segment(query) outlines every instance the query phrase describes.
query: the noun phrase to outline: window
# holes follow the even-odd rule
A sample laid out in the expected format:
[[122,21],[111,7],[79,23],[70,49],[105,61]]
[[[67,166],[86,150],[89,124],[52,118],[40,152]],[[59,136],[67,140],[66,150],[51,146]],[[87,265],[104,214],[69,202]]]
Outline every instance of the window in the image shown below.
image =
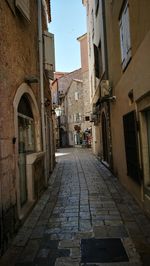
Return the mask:
[[78,122],[77,123],[81,122],[82,118],[82,117],[81,113],[77,113],[75,114],[74,115],[74,122]]
[[76,113],[76,122],[79,122],[79,113]]
[[90,120],[89,116],[85,116],[85,121],[89,121]]
[[45,31],[44,34],[44,64],[45,70],[47,70],[48,75],[51,80],[55,79],[54,78],[55,64],[55,59],[54,42],[54,34],[50,33],[47,31]]
[[35,151],[35,145],[34,126],[34,122],[32,110],[28,99],[26,95],[24,94],[21,99],[18,106],[18,138],[19,158],[18,168],[19,166],[20,184],[20,200],[21,206],[22,206],[26,203],[28,198],[27,187],[27,183],[26,164],[26,154],[31,153]]
[[79,99],[79,92],[75,92],[75,100],[78,101]]
[[99,7],[99,0],[95,0],[95,14],[97,15]]
[[18,108],[18,118],[19,136],[19,153],[30,153],[35,151],[35,145],[34,138],[35,140],[34,133],[34,121],[32,111],[30,105],[26,96],[23,96],[20,101]]
[[129,176],[138,183],[140,184],[141,176],[139,161],[138,146],[137,128],[137,124],[136,115],[135,111],[132,111],[123,116],[124,135],[125,145],[126,158],[127,168],[127,175]]
[[30,5],[29,0],[17,0],[15,1],[16,5],[16,6],[24,17],[29,21],[30,21]]
[[129,7],[128,2],[127,2],[122,11],[119,22],[120,30],[120,36],[121,54],[122,68],[125,69],[131,57],[131,48],[130,33],[129,16]]
[[100,41],[98,48],[94,43],[94,51],[95,67],[95,76],[100,79],[102,75],[103,70],[102,67],[102,54],[101,47],[101,43]]

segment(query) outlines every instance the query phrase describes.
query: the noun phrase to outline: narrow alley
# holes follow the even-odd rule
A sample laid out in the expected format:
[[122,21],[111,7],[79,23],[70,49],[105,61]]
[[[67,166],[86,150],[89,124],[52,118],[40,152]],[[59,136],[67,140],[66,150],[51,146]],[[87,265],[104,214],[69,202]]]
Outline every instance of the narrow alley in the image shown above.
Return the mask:
[[57,266],[98,265],[121,266],[125,265],[138,266],[143,265],[148,266],[150,259],[150,222],[136,203],[132,197],[122,186],[118,181],[97,159],[91,152],[90,149],[78,148],[61,149],[56,153],[57,163],[55,168],[50,178],[48,187],[28,217],[14,240],[12,245],[1,259],[0,266],[43,266]]

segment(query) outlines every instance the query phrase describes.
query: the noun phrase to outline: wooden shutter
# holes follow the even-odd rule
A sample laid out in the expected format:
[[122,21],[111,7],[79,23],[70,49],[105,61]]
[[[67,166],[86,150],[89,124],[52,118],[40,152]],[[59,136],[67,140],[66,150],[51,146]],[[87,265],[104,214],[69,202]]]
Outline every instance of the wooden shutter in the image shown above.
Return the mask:
[[99,77],[99,58],[98,49],[96,45],[94,43],[94,53],[95,67],[95,75],[98,79]]
[[54,43],[54,34],[50,33],[46,31],[44,33],[44,61],[45,71],[46,69],[49,73],[50,78],[53,79],[53,74],[55,70],[55,60]]
[[30,21],[30,5],[29,0],[17,0],[15,1],[16,5],[16,6],[25,18],[29,21]]
[[123,14],[120,20],[120,38],[121,52],[121,62],[123,63],[125,59],[125,39],[124,24],[124,17]]
[[95,13],[97,14],[99,6],[99,0],[95,0]]
[[75,92],[75,100],[77,101],[79,98],[79,92]]
[[129,16],[129,10],[128,3],[126,3],[126,4],[123,11],[119,22],[120,30],[120,35],[121,53],[121,58],[123,69],[127,64],[128,62],[131,57],[131,44],[130,33]]
[[136,115],[135,111],[132,111],[123,116],[124,135],[125,145],[126,158],[127,168],[127,175],[131,177],[133,179],[138,183],[140,183],[141,178],[139,161],[138,146],[137,127]]

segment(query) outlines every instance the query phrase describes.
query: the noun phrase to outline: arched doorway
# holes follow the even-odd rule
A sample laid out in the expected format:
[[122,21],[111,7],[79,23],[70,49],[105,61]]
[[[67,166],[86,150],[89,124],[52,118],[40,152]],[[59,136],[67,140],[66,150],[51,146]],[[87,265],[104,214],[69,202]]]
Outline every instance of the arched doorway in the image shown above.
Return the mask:
[[27,154],[35,152],[35,132],[34,119],[32,111],[29,100],[27,94],[24,94],[21,98],[18,107],[18,149],[19,161],[18,159],[20,186],[20,202],[22,207],[27,201],[27,186],[26,165],[26,156]]
[[108,149],[108,139],[107,124],[106,117],[104,111],[102,114],[102,136],[103,152],[103,160],[107,162],[107,163],[109,162]]
[[18,89],[15,95],[13,103],[14,111],[14,132],[16,140],[15,149],[16,177],[17,199],[17,203],[18,215],[21,220],[24,217],[33,204],[35,199],[35,187],[34,182],[32,162],[41,154],[41,133],[40,116],[38,107],[34,93],[31,89],[26,83],[22,83]]

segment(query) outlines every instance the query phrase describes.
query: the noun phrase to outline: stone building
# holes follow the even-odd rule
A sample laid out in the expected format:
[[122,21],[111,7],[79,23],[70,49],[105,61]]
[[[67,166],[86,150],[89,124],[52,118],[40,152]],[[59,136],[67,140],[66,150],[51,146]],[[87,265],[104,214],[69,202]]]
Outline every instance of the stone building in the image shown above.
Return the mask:
[[46,0],[41,1],[18,0],[15,1],[8,0],[4,1],[0,1],[0,13],[1,11],[0,22],[1,26],[0,33],[0,96],[1,100],[0,111],[0,194],[0,254],[4,252],[16,231],[40,196],[43,190],[47,185],[49,175],[53,168],[55,162],[53,142],[52,117],[51,106],[51,96],[49,86],[49,80],[53,78],[54,65],[54,36],[47,31],[47,23],[51,21],[50,6],[50,1]]
[[[91,125],[90,118],[91,110],[90,106],[89,85],[88,61],[87,38],[87,34],[85,34],[76,39],[80,42],[81,66],[81,68],[76,70],[69,73],[64,73],[58,72],[55,73],[56,77],[52,84],[52,96],[54,100],[54,104],[55,111],[57,115],[56,124],[56,137],[60,137],[58,142],[60,147],[72,146],[76,144],[82,144],[82,140],[88,139],[91,145]],[[55,103],[57,101],[57,106]]]
[[[95,113],[98,119],[97,134],[95,138],[96,142],[94,152],[100,155],[101,160],[108,162],[108,166],[113,170],[123,184],[130,192],[145,210],[150,214],[150,118],[150,89],[149,85],[150,81],[150,53],[149,49],[150,43],[150,2],[146,0],[133,1],[129,0],[123,1],[113,0],[103,1],[105,0],[87,1],[82,0],[83,3],[86,7],[87,15],[89,53],[89,61],[90,71],[92,79],[90,80],[91,88],[91,95],[93,90],[94,92],[91,102],[95,104],[93,114]],[[98,87],[97,85],[98,69],[101,74],[98,79]],[[97,23],[98,18],[101,23]]]
[[91,125],[90,118],[91,110],[90,105],[89,82],[88,60],[87,39],[87,34],[84,34],[77,39],[80,43],[81,65],[81,77],[80,79],[76,79],[74,78],[71,83],[67,90],[66,95],[66,104],[67,124],[68,138],[69,144],[70,146],[83,144],[86,140],[90,145],[91,143]]
[[87,38],[87,34],[88,33],[84,34],[78,38],[77,39],[80,43],[81,64],[81,69],[83,85],[83,97],[84,101],[83,106],[83,127],[85,129],[91,129],[90,117],[92,110],[90,102],[90,96],[89,79],[89,72],[88,55],[88,47]]
[[51,89],[53,102],[53,107],[55,111],[56,114],[55,119],[55,129],[56,145],[57,149],[59,147],[63,147],[68,146],[67,127],[67,122],[66,105],[66,101],[65,96],[67,89],[70,85],[72,81],[73,78],[77,78],[77,79],[81,78],[81,69],[77,69],[77,70],[68,73],[60,72],[55,72],[54,76],[55,78],[53,82],[52,83]]
[[89,76],[90,96],[90,100],[92,112],[91,115],[92,129],[93,141],[92,150],[107,166],[111,167],[112,162],[111,153],[110,115],[110,109],[109,102],[102,101],[101,83],[108,79],[107,59],[107,52],[105,38],[105,27],[104,23],[105,17],[103,10],[103,1],[98,1],[92,0],[90,1],[82,1],[86,7],[87,17],[87,23],[88,33],[87,31],[88,39],[88,44],[89,66]]
[[83,81],[81,80],[73,79],[67,91],[65,96],[66,98],[66,108],[67,122],[67,126],[68,142],[69,146],[80,145],[82,144],[82,139],[84,112],[83,106],[84,102],[83,93]]
[[63,77],[68,73],[64,72],[55,72],[54,75],[54,79],[55,80],[51,81],[51,88],[52,102],[52,106],[54,115],[53,118],[54,116],[53,122],[54,120],[54,134],[55,138],[54,139],[55,143],[55,147],[56,149],[60,147],[60,100],[59,96],[60,94],[59,90],[58,83],[59,78]]

